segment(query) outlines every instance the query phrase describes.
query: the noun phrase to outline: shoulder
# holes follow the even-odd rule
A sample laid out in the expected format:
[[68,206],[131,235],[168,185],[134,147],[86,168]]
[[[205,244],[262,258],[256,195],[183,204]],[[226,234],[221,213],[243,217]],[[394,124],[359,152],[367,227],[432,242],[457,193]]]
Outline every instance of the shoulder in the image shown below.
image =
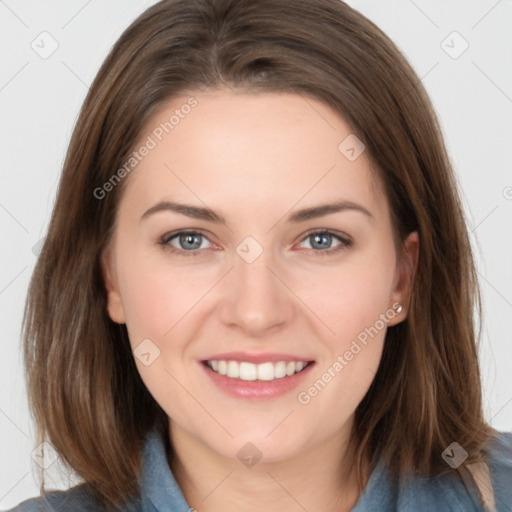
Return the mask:
[[91,493],[85,485],[80,485],[67,490],[49,491],[43,495],[24,501],[14,508],[5,512],[63,512],[67,510],[72,510],[78,512],[95,512],[101,510],[95,502]]
[[487,462],[489,469],[491,482],[493,490],[496,510],[508,510],[512,505],[512,432],[499,432],[492,441],[488,444],[487,453]]
[[380,512],[408,512],[412,510],[419,512],[436,510],[436,512],[481,512],[485,510],[499,512],[512,509],[512,433],[498,432],[486,446],[486,467],[465,466],[468,471],[461,473],[463,482],[449,469],[443,474],[430,478],[411,475],[403,479],[397,484],[392,483],[386,468],[382,463],[375,469],[358,503],[352,512],[364,512],[376,510]]
[[[435,503],[438,510],[463,511],[473,510],[478,511],[486,510],[493,511],[509,510],[512,503],[512,433],[497,432],[494,438],[490,440],[486,446],[486,463],[465,465],[466,472],[462,473],[463,483],[448,473],[433,479],[421,479],[410,487],[412,492],[407,493],[409,500],[418,500],[425,505]],[[428,506],[425,510],[429,510]]]
[[[16,507],[4,512],[104,512],[104,508],[99,505],[95,499],[89,487],[85,483],[66,490],[50,491],[41,496],[29,499],[20,503]],[[139,508],[136,503],[127,503],[120,509],[120,512],[136,512]]]

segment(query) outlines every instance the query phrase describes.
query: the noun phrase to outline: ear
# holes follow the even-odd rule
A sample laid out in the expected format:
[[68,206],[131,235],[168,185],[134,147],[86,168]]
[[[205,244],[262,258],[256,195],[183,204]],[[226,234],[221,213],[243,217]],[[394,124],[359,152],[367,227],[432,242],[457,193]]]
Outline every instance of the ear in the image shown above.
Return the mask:
[[[407,312],[409,305],[411,293],[418,262],[419,254],[419,234],[415,231],[408,235],[403,244],[403,248],[397,266],[395,277],[395,284],[391,299],[391,303],[390,308],[394,310],[396,314],[388,323],[388,327],[402,322],[407,316]],[[400,312],[397,311],[398,304],[403,307]]]
[[101,257],[101,268],[107,296],[107,311],[111,320],[119,324],[125,323],[125,314],[121,296],[118,287],[117,278],[113,264],[112,254],[110,248],[108,248]]

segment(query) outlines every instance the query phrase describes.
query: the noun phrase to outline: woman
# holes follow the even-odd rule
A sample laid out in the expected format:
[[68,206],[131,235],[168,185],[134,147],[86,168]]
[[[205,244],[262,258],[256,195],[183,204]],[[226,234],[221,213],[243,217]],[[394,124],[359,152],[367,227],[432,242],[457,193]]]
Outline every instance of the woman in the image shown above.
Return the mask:
[[472,255],[455,181],[435,114],[419,79],[391,41],[367,19],[338,0],[288,1],[173,0],[153,5],[124,32],[101,68],[86,99],[72,137],[49,230],[30,287],[25,320],[25,354],[31,403],[41,441],[47,439],[84,483],[68,491],[49,492],[13,510],[157,510],[161,511],[300,510],[364,511],[369,510],[507,510],[512,504],[512,434],[496,432],[483,419],[473,311],[479,300]]

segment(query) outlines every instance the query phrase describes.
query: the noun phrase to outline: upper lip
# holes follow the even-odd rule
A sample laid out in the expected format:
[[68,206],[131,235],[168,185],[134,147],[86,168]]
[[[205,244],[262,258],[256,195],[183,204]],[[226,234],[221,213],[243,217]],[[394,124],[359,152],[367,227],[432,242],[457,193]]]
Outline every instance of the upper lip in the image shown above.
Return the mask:
[[299,356],[282,353],[252,353],[254,354],[243,352],[230,352],[228,353],[224,353],[212,355],[204,359],[204,361],[219,360],[245,362],[249,362],[255,364],[259,364],[267,362],[277,362],[281,361],[288,362],[309,362],[314,360]]

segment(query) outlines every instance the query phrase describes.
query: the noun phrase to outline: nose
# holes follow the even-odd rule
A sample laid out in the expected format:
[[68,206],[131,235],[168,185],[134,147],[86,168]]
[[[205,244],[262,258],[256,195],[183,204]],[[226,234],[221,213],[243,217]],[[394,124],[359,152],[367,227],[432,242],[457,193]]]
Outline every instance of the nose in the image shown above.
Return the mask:
[[248,336],[260,338],[265,336],[289,323],[295,313],[295,308],[293,302],[293,295],[285,283],[286,277],[281,275],[270,255],[270,251],[264,251],[253,263],[248,263],[235,254],[234,266],[224,283],[225,289],[224,299],[220,310],[221,320],[228,326],[237,328],[242,331]]

